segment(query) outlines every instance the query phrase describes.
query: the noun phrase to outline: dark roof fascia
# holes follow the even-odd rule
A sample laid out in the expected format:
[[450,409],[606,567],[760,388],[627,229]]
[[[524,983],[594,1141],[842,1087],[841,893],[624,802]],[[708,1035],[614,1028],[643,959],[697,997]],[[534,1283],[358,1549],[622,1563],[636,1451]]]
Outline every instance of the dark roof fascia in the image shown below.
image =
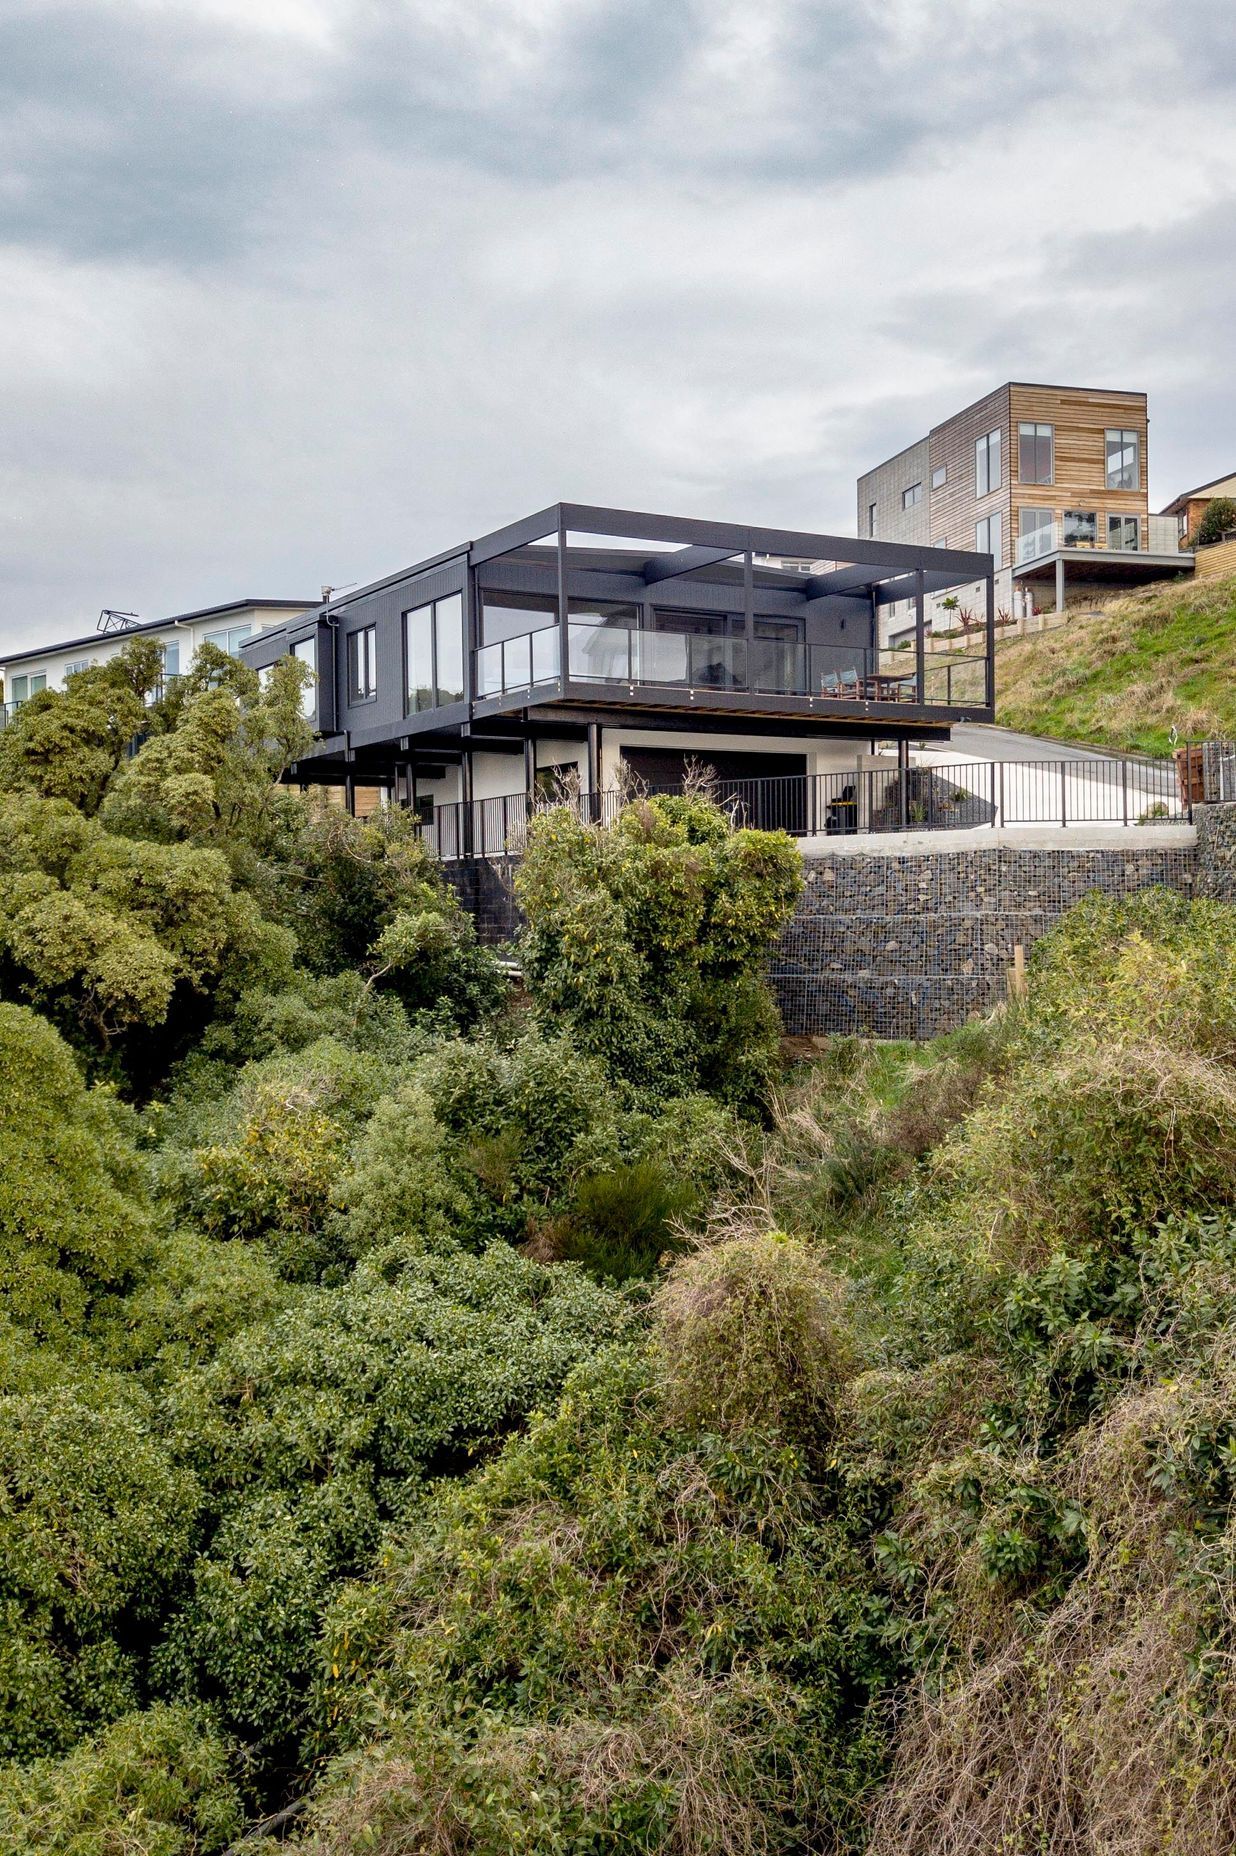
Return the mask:
[[243,599],[160,619],[142,622],[119,631],[103,632],[98,630],[81,636],[7,654],[0,650],[0,663],[8,665],[97,644],[102,640],[125,639],[232,612],[256,608],[302,612],[316,602],[287,600]]
[[329,602],[315,601],[309,603],[325,617],[337,616],[347,606],[423,573],[445,565],[454,560],[467,558],[474,543],[464,542],[400,570],[391,573],[332,598]]
[[1166,515],[1181,513],[1181,506],[1196,497],[1204,494],[1218,485],[1236,477],[1236,470],[1222,473],[1216,478],[1180,494],[1158,514]]

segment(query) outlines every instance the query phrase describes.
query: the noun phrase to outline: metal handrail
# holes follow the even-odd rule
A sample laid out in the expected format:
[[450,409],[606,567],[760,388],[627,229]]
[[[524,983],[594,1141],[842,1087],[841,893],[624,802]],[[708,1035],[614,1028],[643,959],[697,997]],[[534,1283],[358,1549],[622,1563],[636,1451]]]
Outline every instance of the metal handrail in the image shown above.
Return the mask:
[[[739,824],[786,831],[798,838],[894,832],[939,831],[1008,826],[1132,825],[1182,822],[1192,818],[1193,790],[1174,761],[1145,762],[1095,756],[917,765],[903,771],[891,765],[851,772],[713,781],[712,794]],[[519,792],[488,799],[440,804],[420,832],[446,861],[467,857],[497,858],[522,854],[531,818],[550,803]],[[642,793],[615,791],[566,795],[551,803],[569,806],[588,822],[608,823],[634,798],[682,791],[678,786],[644,788]]]

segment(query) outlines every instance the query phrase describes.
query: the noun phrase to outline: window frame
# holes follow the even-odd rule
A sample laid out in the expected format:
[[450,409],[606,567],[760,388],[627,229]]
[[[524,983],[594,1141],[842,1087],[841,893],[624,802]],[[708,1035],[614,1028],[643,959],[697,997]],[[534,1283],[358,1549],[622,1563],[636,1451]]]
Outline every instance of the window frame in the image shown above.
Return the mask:
[[295,641],[290,648],[290,655],[297,661],[307,665],[314,680],[300,690],[300,709],[303,719],[311,723],[316,720],[318,705],[318,656],[316,635]]
[[872,539],[876,538],[877,510],[877,502],[868,503],[867,513],[868,523],[868,538]]
[[947,482],[947,465],[942,465],[933,469],[931,475],[931,487],[933,491],[945,486]]
[[252,624],[239,624],[231,626],[214,629],[203,634],[202,643],[211,645],[220,650],[233,659],[239,659],[239,647],[250,640],[254,635]]
[[[1138,492],[1141,487],[1141,434],[1137,428],[1105,428],[1104,434],[1106,487],[1109,491]],[[1132,453],[1132,483],[1123,481],[1124,467],[1120,468],[1114,481],[1111,463],[1114,440],[1116,452],[1121,453],[1131,447]]]
[[[1106,535],[1108,552],[1137,552],[1141,550],[1142,534],[1140,514],[1136,512],[1108,511],[1106,517]],[[1132,544],[1126,544],[1123,540],[1112,542],[1113,529],[1132,523],[1133,539]]]
[[[467,649],[464,631],[464,604],[462,590],[457,589],[408,607],[401,615],[401,641],[403,657],[403,698],[405,715],[411,716],[459,705],[467,700]],[[457,606],[456,634],[459,648],[458,666],[460,687],[446,692],[447,700],[443,700],[440,636],[440,608]],[[410,623],[423,614],[428,614],[429,682],[411,687],[412,654],[410,647]],[[417,699],[421,690],[427,690],[429,700],[422,705]]]
[[[1018,483],[1037,486],[1054,485],[1054,423],[1039,421],[1018,421]],[[1047,475],[1027,475],[1024,468],[1025,458],[1024,446],[1028,440],[1034,451],[1036,464],[1038,446],[1045,440],[1047,445]]]
[[[1002,565],[1003,536],[1002,511],[997,509],[975,520],[975,552],[991,554],[994,568],[998,570]],[[987,530],[986,539],[982,538],[982,530]],[[995,545],[991,546],[993,537],[993,524]]]
[[[1063,548],[1096,549],[1099,545],[1099,514],[1097,510],[1064,509],[1061,515],[1061,544]],[[1075,538],[1070,539],[1068,532],[1071,518],[1075,523],[1079,520],[1093,525],[1093,534],[1089,540]]]
[[[997,427],[975,439],[975,498],[988,496],[999,491],[1003,484],[1002,428]],[[987,479],[985,485],[982,479],[985,472]],[[995,467],[993,478],[992,470],[993,458]]]
[[902,493],[902,505],[903,511],[916,506],[923,500],[923,482],[921,478],[917,482],[903,488]]
[[[355,628],[347,634],[347,682],[349,707],[363,706],[376,700],[378,691],[376,638],[377,630],[376,622]],[[365,680],[363,686],[359,674],[363,668]]]

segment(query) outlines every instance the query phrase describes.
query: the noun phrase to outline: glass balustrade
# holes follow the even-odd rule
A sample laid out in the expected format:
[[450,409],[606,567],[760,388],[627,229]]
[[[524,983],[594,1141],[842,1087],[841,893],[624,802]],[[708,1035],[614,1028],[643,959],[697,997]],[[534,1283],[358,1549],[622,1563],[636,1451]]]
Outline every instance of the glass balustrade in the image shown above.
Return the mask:
[[[913,659],[892,667],[876,653],[858,646],[813,644],[758,637],[750,648],[744,637],[656,631],[572,622],[568,627],[569,673],[573,682],[742,692],[854,703],[915,703],[919,696]],[[478,698],[516,692],[557,679],[559,672],[559,632],[548,628],[480,648],[476,654],[476,685]],[[928,674],[925,701],[950,706],[949,689],[966,687],[965,701],[976,700],[970,693],[973,671],[965,678]]]

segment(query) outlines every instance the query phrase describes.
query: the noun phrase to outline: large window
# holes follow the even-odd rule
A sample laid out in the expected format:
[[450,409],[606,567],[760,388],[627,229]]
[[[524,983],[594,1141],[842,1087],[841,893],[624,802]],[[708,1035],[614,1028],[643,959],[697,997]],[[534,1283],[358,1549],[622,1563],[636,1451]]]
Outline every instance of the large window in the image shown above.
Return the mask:
[[162,647],[163,671],[165,679],[171,679],[177,677],[180,673],[180,644],[178,640],[166,642]]
[[1108,489],[1121,490],[1138,490],[1140,481],[1139,454],[1139,434],[1133,430],[1108,430],[1105,434],[1106,468],[1106,484]]
[[1002,480],[1001,467],[1001,432],[997,429],[976,440],[975,448],[976,466],[976,495],[983,496],[1000,489]]
[[917,504],[922,500],[923,490],[923,483],[919,481],[905,488],[902,493],[902,500],[903,508],[908,508]]
[[1107,521],[1108,547],[1113,550],[1138,550],[1140,541],[1139,528],[1139,519],[1136,515],[1109,514]]
[[252,625],[243,624],[204,633],[203,643],[213,646],[233,657],[238,657],[241,645],[249,640],[252,634]]
[[413,609],[404,615],[406,681],[407,710],[417,712],[461,702],[464,697],[463,595],[457,593]]
[[1063,515],[1062,533],[1063,545],[1067,548],[1092,548],[1097,545],[1098,531],[1097,513],[1093,511],[1064,510]]
[[554,626],[558,623],[558,603],[555,596],[488,590],[482,592],[482,644],[489,645]]
[[995,566],[999,568],[1001,564],[1002,542],[1002,524],[1000,512],[997,512],[977,522],[975,533],[977,552],[990,553],[993,557]]
[[1019,480],[1025,484],[1051,484],[1054,478],[1054,428],[1050,423],[1019,423]]
[[354,705],[375,699],[377,692],[376,627],[372,625],[350,633],[347,640],[349,702]]

